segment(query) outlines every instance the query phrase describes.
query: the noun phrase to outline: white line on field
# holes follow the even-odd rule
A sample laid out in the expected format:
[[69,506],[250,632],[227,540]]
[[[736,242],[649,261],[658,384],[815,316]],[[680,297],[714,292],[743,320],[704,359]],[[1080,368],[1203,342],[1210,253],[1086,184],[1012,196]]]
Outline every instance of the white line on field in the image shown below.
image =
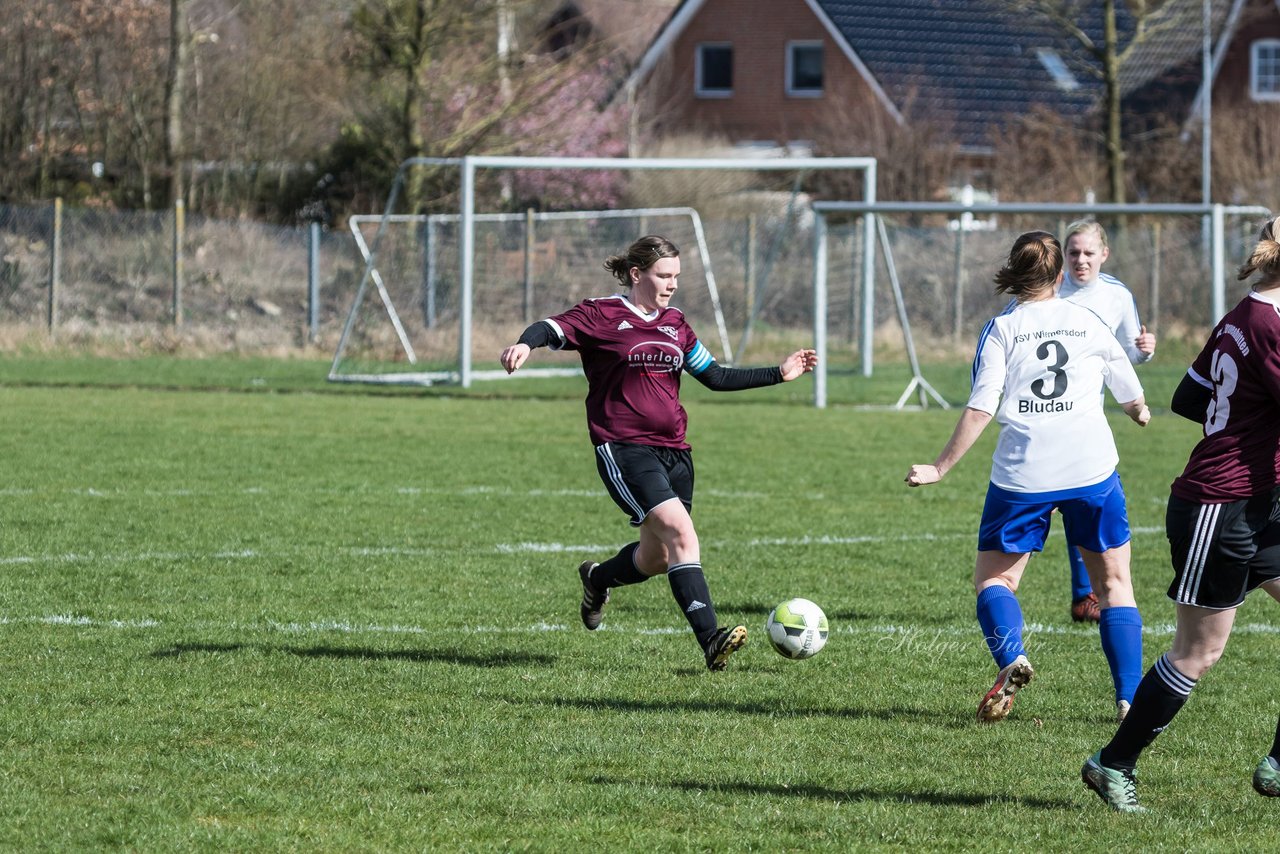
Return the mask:
[[[310,553],[314,549],[300,548],[268,551],[234,548],[209,553],[195,552],[79,553],[32,555],[15,555],[0,557],[0,565],[123,563],[150,561],[173,562],[181,561],[267,559]],[[976,534],[968,532],[948,534],[921,533],[882,535],[814,535],[785,538],[758,538],[742,541],[708,541],[709,546],[759,548],[815,546],[833,546],[886,543],[928,542],[973,539]],[[491,547],[497,554],[588,554],[617,551],[623,544],[527,542],[499,543]],[[426,557],[442,554],[443,549],[431,547],[362,546],[329,548],[328,553],[357,557]],[[1164,534],[1163,528],[1151,527],[1132,528],[1134,535]],[[1062,535],[1055,531],[1050,536]]]
[[[40,493],[109,499],[134,497],[161,498],[181,497],[187,498],[223,495],[270,495],[272,490],[259,486],[251,486],[240,489],[218,490],[185,488],[181,487],[165,490],[145,489],[134,492],[125,489],[93,487],[73,487],[49,491],[14,487],[0,489],[0,497],[28,497]],[[466,487],[442,488],[415,486],[390,487],[388,491],[393,494],[412,496],[423,495],[454,497],[482,495],[525,498],[565,497],[576,498],[598,498],[608,495],[603,488],[587,489],[537,489],[521,490],[503,486],[474,485]],[[709,488],[701,490],[703,494],[722,499],[764,500],[770,498],[769,494],[756,491],[726,490]],[[353,491],[342,489],[319,489],[310,491],[316,494],[334,494],[351,495]],[[819,494],[798,496],[811,500],[826,500],[826,496]],[[377,495],[381,490],[369,490],[358,494]],[[292,496],[304,490],[290,490]]]
[[[197,625],[174,623],[184,628],[212,628],[270,632],[294,635],[324,633],[352,635],[367,634],[416,635],[489,635],[532,634],[579,631],[577,626],[543,621],[519,626],[480,625],[459,627],[453,626],[421,626],[397,624],[362,624],[344,620],[312,620],[287,622],[269,621],[260,624],[220,623],[204,622]],[[918,644],[932,638],[956,637],[977,639],[980,631],[977,626],[920,626],[853,622],[834,625],[832,633],[838,635],[876,636],[899,639],[901,644]],[[146,629],[164,628],[163,621],[147,618],[125,619],[102,619],[70,614],[50,614],[34,616],[0,616],[0,625],[33,624],[67,628]],[[1027,623],[1023,635],[1089,636],[1098,634],[1096,627]],[[687,626],[635,627],[604,624],[598,631],[651,635],[681,635],[689,631]],[[1280,625],[1261,623],[1235,625],[1234,633],[1269,635],[1280,634]],[[1150,636],[1171,636],[1175,629],[1171,622],[1144,626],[1143,633]]]
[[[742,541],[710,541],[711,545],[725,546],[730,545],[749,547],[788,547],[818,545],[843,545],[877,543],[924,542],[964,539],[976,539],[976,532],[946,534],[919,533],[884,535],[813,535],[785,538],[758,538]],[[498,543],[494,549],[500,553],[590,553],[620,549],[620,544],[568,544],[556,542]],[[1136,527],[1131,529],[1132,534],[1139,535],[1164,534],[1164,528],[1148,527]],[[1050,536],[1061,536],[1061,532],[1053,531]]]
[[[0,557],[0,565],[48,564],[119,563],[151,561],[173,562],[178,561],[268,559],[311,553],[314,549],[298,548],[272,551],[264,551],[249,549],[233,549],[209,553],[197,552],[149,552],[112,554],[94,553],[68,553],[56,555],[32,555]],[[390,556],[426,557],[440,554],[441,550],[434,548],[387,547],[368,547],[326,548],[326,552],[357,557]]]

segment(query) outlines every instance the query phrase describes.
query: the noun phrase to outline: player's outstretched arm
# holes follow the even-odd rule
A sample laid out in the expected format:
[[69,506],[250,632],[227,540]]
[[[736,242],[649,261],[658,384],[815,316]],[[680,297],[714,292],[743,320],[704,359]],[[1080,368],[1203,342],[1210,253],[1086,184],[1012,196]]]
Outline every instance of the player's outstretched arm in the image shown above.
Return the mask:
[[1150,420],[1151,416],[1150,410],[1145,403],[1145,398],[1140,396],[1139,398],[1121,405],[1127,415],[1136,423],[1140,426],[1145,427]]
[[977,409],[966,407],[945,447],[932,465],[918,464],[911,466],[905,481],[909,486],[913,487],[938,482],[954,467],[978,439],[994,415]]
[[736,368],[721,366],[712,359],[700,363],[701,367],[695,372],[690,366],[690,361],[686,359],[686,367],[699,382],[713,391],[735,391],[756,388],[793,380],[814,369],[818,360],[815,349],[803,349],[791,354],[778,367]]
[[501,365],[509,374],[513,373],[523,365],[534,348],[546,346],[552,343],[554,337],[552,327],[546,321],[538,321],[526,328],[516,343],[503,350],[499,357]]
[[818,362],[816,351],[812,349],[800,349],[789,356],[780,364],[781,378],[785,382],[793,380],[814,369]]

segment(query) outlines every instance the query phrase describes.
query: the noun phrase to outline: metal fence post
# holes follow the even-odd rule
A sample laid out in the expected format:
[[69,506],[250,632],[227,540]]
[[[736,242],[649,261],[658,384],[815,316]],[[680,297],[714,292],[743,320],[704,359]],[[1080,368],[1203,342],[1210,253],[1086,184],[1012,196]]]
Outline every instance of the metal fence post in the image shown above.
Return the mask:
[[535,247],[534,220],[534,209],[528,208],[525,213],[523,289],[524,293],[524,321],[527,325],[533,322],[533,256]]
[[174,228],[172,254],[173,283],[172,288],[172,322],[175,327],[181,327],[183,320],[182,313],[182,290],[184,274],[183,254],[182,247],[184,242],[185,224],[185,215],[184,204],[181,199],[176,199],[174,205]]
[[966,236],[968,221],[963,215],[959,219],[956,234],[954,272],[955,283],[952,340],[954,345],[961,341],[964,321],[964,311],[966,276]]
[[1214,325],[1226,313],[1225,281],[1225,207],[1221,204],[1213,204],[1210,211],[1211,259],[1212,280],[1210,324]]
[[427,216],[422,225],[422,250],[425,257],[424,269],[423,298],[424,325],[429,329],[434,328],[436,321],[436,292],[437,286],[436,263],[433,239],[432,217]]
[[61,249],[63,202],[61,196],[54,199],[54,214],[53,229],[50,244],[51,253],[48,292],[47,320],[49,332],[53,333],[58,323],[58,292],[60,283]]
[[308,300],[307,304],[308,330],[308,340],[314,344],[318,339],[319,289],[319,250],[321,235],[319,222],[312,221],[309,225],[308,278]]

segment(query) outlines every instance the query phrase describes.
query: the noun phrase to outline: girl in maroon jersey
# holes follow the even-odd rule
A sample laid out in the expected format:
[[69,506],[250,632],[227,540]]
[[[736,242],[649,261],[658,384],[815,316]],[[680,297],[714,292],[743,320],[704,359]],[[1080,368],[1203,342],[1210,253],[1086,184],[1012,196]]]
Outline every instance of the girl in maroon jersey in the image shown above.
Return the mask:
[[562,313],[530,325],[517,342],[503,350],[499,360],[509,374],[521,368],[535,347],[578,350],[588,383],[586,410],[589,434],[596,451],[597,470],[610,495],[639,530],[640,538],[601,564],[586,560],[578,567],[583,596],[579,615],[588,630],[599,628],[611,588],[638,583],[665,573],[675,598],[701,646],[709,670],[724,670],[729,656],[747,642],[745,626],[719,627],[701,563],[698,537],[691,518],[694,478],[693,460],[686,439],[687,414],[679,401],[681,372],[686,371],[712,390],[748,389],[796,379],[817,365],[815,350],[796,350],[775,368],[738,369],[720,366],[698,339],[681,311],[669,304],[678,288],[679,249],[664,237],[646,236],[634,242],[624,254],[610,257],[603,265],[629,292],[584,301]]
[[[1175,575],[1168,592],[1178,608],[1173,647],[1157,661],[1138,687],[1131,709],[1110,743],[1088,759],[1082,769],[1082,780],[1113,808],[1128,812],[1143,811],[1136,797],[1134,772],[1139,755],[1171,722],[1199,680],[1223,654],[1237,611],[1248,592],[1260,587],[1280,600],[1280,241],[1280,217],[1263,227],[1259,242],[1237,277],[1243,280],[1259,274],[1248,295],[1220,321],[1174,393],[1172,411],[1203,424],[1203,437],[1193,450],[1182,474],[1173,481],[1165,521]],[[1274,743],[1254,770],[1253,785],[1262,796],[1280,797],[1280,721]]]

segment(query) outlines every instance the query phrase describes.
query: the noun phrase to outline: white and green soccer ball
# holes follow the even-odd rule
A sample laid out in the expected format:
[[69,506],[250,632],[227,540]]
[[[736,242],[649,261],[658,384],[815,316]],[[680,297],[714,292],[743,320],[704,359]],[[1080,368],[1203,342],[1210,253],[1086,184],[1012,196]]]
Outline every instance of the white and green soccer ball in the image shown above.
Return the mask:
[[805,659],[817,654],[826,644],[829,632],[828,620],[822,609],[810,600],[802,598],[792,598],[780,604],[770,613],[766,622],[766,633],[773,648],[784,657],[791,659]]

